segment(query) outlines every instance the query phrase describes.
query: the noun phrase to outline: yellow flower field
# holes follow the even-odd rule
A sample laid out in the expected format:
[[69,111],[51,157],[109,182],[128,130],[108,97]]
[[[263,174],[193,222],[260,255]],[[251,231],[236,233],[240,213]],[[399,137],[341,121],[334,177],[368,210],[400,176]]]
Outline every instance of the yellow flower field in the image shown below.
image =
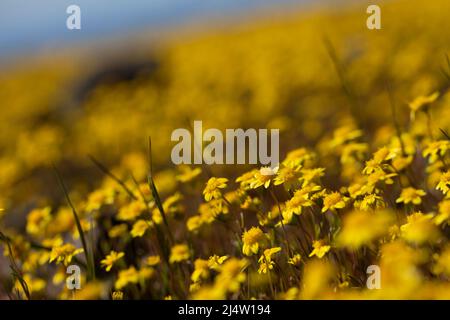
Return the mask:
[[[382,30],[366,29],[366,3],[350,4],[334,10],[322,7],[236,22],[208,30],[188,30],[168,35],[152,46],[145,43],[128,47],[130,59],[146,63],[130,76],[100,63],[103,53],[59,52],[24,59],[0,69],[0,255],[0,299],[450,299],[450,94],[450,18],[449,0],[400,0],[382,2]],[[251,165],[174,165],[171,161],[171,132],[178,128],[190,128],[194,120],[201,120],[208,128],[280,128],[280,164],[275,170]],[[78,265],[81,270],[81,289],[70,290],[66,284],[68,265]],[[379,288],[369,287],[373,265],[380,275]],[[128,69],[127,53],[116,59]]]

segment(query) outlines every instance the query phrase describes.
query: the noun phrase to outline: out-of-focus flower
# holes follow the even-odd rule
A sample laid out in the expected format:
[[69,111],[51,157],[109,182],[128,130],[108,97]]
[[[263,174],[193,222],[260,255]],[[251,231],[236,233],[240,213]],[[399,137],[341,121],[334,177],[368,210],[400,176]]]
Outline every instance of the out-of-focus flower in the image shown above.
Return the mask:
[[171,263],[177,263],[182,262],[189,259],[190,258],[190,254],[189,247],[185,244],[177,244],[172,247],[170,256],[169,261]]
[[50,262],[56,261],[56,263],[62,263],[65,265],[69,265],[75,255],[77,255],[83,252],[85,250],[81,249],[78,249],[73,245],[69,243],[59,246],[53,247],[50,255]]
[[204,222],[201,216],[196,215],[189,218],[188,219],[186,223],[187,228],[190,232],[194,232],[198,231],[203,224]]
[[343,165],[350,165],[362,160],[367,152],[369,148],[368,144],[364,143],[350,143],[345,145],[344,145],[341,156],[340,160]]
[[400,227],[401,232],[401,236],[406,240],[413,243],[421,244],[427,242],[435,242],[439,237],[439,231],[435,224],[432,222],[433,214],[424,214],[420,212],[415,212],[407,217],[407,223]]
[[419,96],[413,100],[413,101],[408,104],[411,111],[410,118],[411,116],[411,120],[415,120],[415,114],[418,112],[423,110],[426,111],[426,108],[438,99],[439,95],[439,92],[435,92],[430,95],[426,96]]
[[131,232],[132,237],[134,238],[138,237],[142,237],[148,229],[149,228],[150,228],[152,223],[149,221],[144,220],[140,219],[141,220],[136,221],[133,226]]
[[145,261],[145,263],[149,266],[153,266],[151,267],[158,265],[161,261],[161,259],[159,255],[152,255],[154,256],[149,256]]
[[302,259],[301,255],[297,253],[296,255],[295,253],[292,257],[288,259],[288,263],[295,266],[299,266],[302,261]]
[[112,268],[116,262],[123,258],[124,254],[123,252],[117,252],[113,250],[104,258],[106,259],[101,260],[102,267],[103,265],[108,273]]
[[113,203],[114,201],[115,193],[114,189],[110,188],[103,188],[93,191],[88,197],[88,198],[85,209],[88,213],[95,210],[99,210],[103,205],[108,205]]
[[436,188],[438,190],[442,191],[443,194],[446,195],[450,189],[450,171],[447,171],[441,175],[439,182]]
[[30,235],[43,235],[47,226],[50,222],[52,218],[50,213],[52,208],[46,207],[41,209],[35,209],[30,212],[27,217],[27,221],[26,230]]
[[318,183],[321,177],[324,176],[325,172],[325,168],[314,168],[310,169],[302,169],[302,187],[305,188],[308,186],[315,184],[316,182]]
[[439,203],[439,213],[434,218],[434,222],[436,225],[440,225],[444,223],[449,221],[450,217],[450,200],[443,200],[443,201]]
[[310,150],[309,150],[305,148],[299,148],[293,150],[289,152],[288,153],[284,161],[283,160],[283,164],[287,165],[302,166],[306,164],[307,162],[311,162],[316,156],[316,154]]
[[402,171],[403,170],[411,164],[413,160],[413,156],[408,156],[404,157],[400,156],[398,156],[392,160],[392,165],[394,169],[398,172]]
[[420,286],[422,278],[417,265],[426,261],[426,255],[419,249],[413,249],[401,240],[396,241],[384,244],[381,248],[381,258],[380,262],[381,280],[382,296],[386,298],[401,297],[411,296]]
[[331,147],[335,148],[336,147],[340,146],[347,142],[354,140],[358,138],[362,135],[362,131],[358,129],[356,129],[352,126],[346,126],[338,128],[334,131],[332,140],[330,142]]
[[[394,183],[393,179],[392,178],[398,175],[395,173],[388,173],[380,169],[377,169],[367,177],[367,184],[373,189],[377,183],[382,182],[388,185],[390,185]],[[368,192],[373,192],[369,189],[370,191]]]
[[433,163],[441,157],[444,157],[447,152],[450,148],[450,141],[446,140],[441,140],[437,141],[431,141],[423,151],[423,156],[427,158],[428,157],[430,163]]
[[205,280],[209,277],[210,273],[209,267],[208,260],[200,259],[196,259],[194,262],[194,270],[191,276],[191,280],[195,283],[201,281],[201,280]]
[[334,274],[334,269],[332,265],[328,262],[322,260],[314,259],[306,264],[303,274],[303,284],[300,296],[303,299],[323,299],[333,291],[331,287],[330,283],[333,278]]
[[322,212],[325,212],[329,210],[335,212],[337,208],[338,209],[342,209],[346,206],[346,202],[349,201],[347,197],[343,196],[338,192],[337,191],[326,195],[324,198]]
[[324,257],[327,252],[331,249],[331,246],[326,244],[325,240],[315,240],[317,241],[313,241],[313,249],[311,253],[310,252],[309,257],[317,256],[319,259]]
[[134,200],[136,201],[133,201],[128,205],[122,207],[119,212],[117,216],[118,219],[124,221],[130,221],[135,219],[139,217],[147,208],[144,202],[139,200]]
[[[28,274],[24,274],[22,278],[23,278],[23,280],[26,284],[26,288],[27,288],[30,295],[33,295],[41,292],[45,289],[47,285],[45,280],[37,277],[33,277],[32,275]],[[16,280],[15,284],[14,285],[14,289],[19,293],[20,297],[26,297],[24,290],[19,280]]]
[[115,283],[115,289],[120,290],[127,286],[128,284],[132,283],[137,284],[139,280],[139,274],[135,267],[131,266],[131,267],[125,270],[123,270],[119,271],[118,277]]
[[208,264],[209,268],[210,268],[217,271],[218,270],[219,270],[221,266],[229,257],[230,256],[222,256],[214,255],[208,258]]
[[279,294],[278,298],[282,300],[295,300],[299,299],[299,295],[300,291],[299,288],[295,287],[291,287],[285,292]]
[[243,243],[243,247],[242,252],[243,250],[244,255],[250,256],[254,254],[257,254],[261,246],[264,246],[266,242],[267,238],[267,237],[262,230],[258,227],[253,227],[249,229],[250,230],[244,232],[242,236]]
[[416,189],[411,187],[407,187],[402,190],[400,196],[396,199],[396,203],[402,203],[407,204],[411,203],[415,205],[418,205],[422,203],[422,199],[421,198],[426,195],[426,192],[420,189]]
[[346,215],[344,219],[342,229],[338,236],[337,241],[339,245],[348,247],[353,249],[357,249],[363,245],[369,244],[374,240],[386,234],[390,225],[393,221],[393,217],[389,212],[385,211],[367,212],[369,211],[355,211]]
[[450,277],[450,245],[447,245],[442,251],[440,254],[436,254],[434,257],[435,262],[432,268],[433,273],[437,274],[438,275],[445,275],[446,277]]
[[240,260],[236,258],[230,258],[223,264],[218,275],[215,280],[215,286],[216,290],[235,293],[239,291],[241,283],[245,281],[247,277],[244,271],[247,268],[248,264],[247,260],[244,259]]
[[122,236],[126,234],[128,230],[128,228],[127,224],[123,223],[123,224],[116,225],[111,228],[108,232],[108,236],[111,238],[117,238]]
[[202,171],[201,168],[192,168],[186,165],[181,165],[183,166],[179,166],[180,173],[176,176],[176,179],[181,182],[184,183],[190,182],[200,175]]

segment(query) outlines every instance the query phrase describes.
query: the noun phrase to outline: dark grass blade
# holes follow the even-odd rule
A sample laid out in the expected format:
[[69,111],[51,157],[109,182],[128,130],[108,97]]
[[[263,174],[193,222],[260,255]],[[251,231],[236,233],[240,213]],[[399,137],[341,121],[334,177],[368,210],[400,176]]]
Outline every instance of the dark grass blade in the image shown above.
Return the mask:
[[137,198],[130,189],[126,186],[125,182],[124,182],[115,175],[105,166],[95,158],[91,155],[87,155],[93,163],[105,174],[111,178],[121,186],[125,191],[132,199],[137,200]]
[[149,136],[148,152],[149,152],[148,156],[149,166],[148,183],[152,193],[154,199],[158,209],[160,212],[163,219],[163,222],[167,230],[168,235],[171,243],[172,244],[174,243],[174,239],[170,230],[167,218],[161,201],[160,197],[153,179],[153,175],[152,154],[151,143],[151,139]]
[[444,129],[440,128],[441,133],[449,140],[450,140],[450,136]]
[[[9,238],[1,232],[0,233],[0,241],[2,241],[6,243],[9,255],[11,273],[14,279],[18,279],[17,280],[22,288],[23,292],[29,301],[31,297],[28,286],[22,275],[22,273],[20,269],[15,261],[13,253],[11,246],[11,242]],[[17,296],[20,298],[20,294],[18,292]]]
[[92,258],[89,253],[88,249],[85,235],[83,230],[76,210],[71,200],[66,187],[62,178],[62,177],[56,167],[57,166],[53,166],[56,175],[61,188],[70,207],[72,211],[80,237],[84,251],[84,253],[86,260],[88,272],[88,279],[92,279],[95,278],[94,262]]

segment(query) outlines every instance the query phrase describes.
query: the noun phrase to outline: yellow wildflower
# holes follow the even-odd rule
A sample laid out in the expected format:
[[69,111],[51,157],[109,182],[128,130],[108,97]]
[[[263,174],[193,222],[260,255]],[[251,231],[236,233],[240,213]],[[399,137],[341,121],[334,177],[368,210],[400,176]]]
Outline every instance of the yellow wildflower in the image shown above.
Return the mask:
[[189,259],[190,258],[190,254],[189,247],[185,244],[177,244],[172,247],[170,256],[169,261],[171,263],[175,263],[182,262]]
[[407,223],[400,227],[401,232],[401,236],[406,240],[413,243],[421,244],[427,242],[433,243],[437,241],[439,237],[439,231],[436,225],[432,222],[433,214],[424,214],[420,212],[415,212],[407,217]]
[[338,192],[332,192],[324,197],[323,204],[322,212],[325,212],[329,210],[335,212],[337,208],[338,209],[342,209],[346,206],[346,202],[349,201],[347,197],[343,196]]
[[301,215],[303,207],[309,207],[313,205],[312,201],[308,199],[308,195],[306,192],[306,194],[300,190],[299,190],[295,192],[293,197],[285,203],[285,206],[282,212],[284,220],[288,223],[292,220],[293,214],[297,215]]
[[85,209],[88,213],[95,210],[99,210],[103,205],[108,205],[113,203],[114,201],[115,193],[114,189],[110,188],[104,188],[102,189],[96,190],[89,194]]
[[210,268],[217,271],[218,270],[219,270],[221,266],[229,257],[228,255],[223,256],[214,255],[208,258],[208,264],[209,268]]
[[437,100],[439,96],[439,92],[435,92],[430,95],[426,96],[420,96],[414,99],[413,101],[408,104],[411,111],[411,112],[410,116],[413,121],[415,118],[415,114],[422,109],[425,110],[429,105]]
[[415,205],[418,205],[422,203],[422,201],[421,197],[425,196],[426,192],[420,189],[416,189],[411,187],[407,187],[402,190],[399,198],[397,198],[396,203],[402,203],[407,204],[411,203]]
[[256,189],[262,186],[267,189],[270,185],[271,181],[273,180],[275,176],[278,171],[278,167],[277,167],[273,169],[269,167],[263,167],[259,169],[261,170],[256,171],[256,172],[250,185],[251,189]]
[[118,219],[124,221],[128,221],[133,220],[139,217],[147,208],[144,202],[142,201],[136,200],[134,201],[133,201],[129,204],[121,208],[117,216]]
[[450,217],[450,200],[445,200],[439,203],[439,213],[434,218],[434,222],[436,225],[440,225],[444,223],[449,221]]
[[35,209],[30,212],[27,217],[27,221],[26,230],[30,235],[43,235],[46,227],[51,222],[52,218],[50,213],[52,208],[46,207],[42,209]]
[[279,294],[278,299],[285,300],[298,300],[299,298],[299,292],[300,294],[299,288],[295,287],[291,287],[285,292]]
[[435,263],[433,266],[432,270],[434,274],[441,275],[441,274],[447,277],[450,277],[450,245],[447,245],[439,255],[436,254],[435,258],[434,256]]
[[149,266],[153,266],[151,267],[158,265],[161,261],[160,256],[158,255],[152,255],[154,256],[149,256],[145,261],[145,263]]
[[224,178],[217,178],[213,177],[208,180],[208,181],[204,190],[203,189],[203,194],[206,201],[209,201],[213,199],[218,199],[222,198],[222,194],[220,189],[223,189],[227,187],[227,185],[228,179]]
[[138,278],[140,283],[145,283],[145,281],[151,278],[155,273],[155,272],[154,268],[150,267],[144,267],[138,271]]
[[179,166],[180,174],[176,176],[176,179],[181,182],[184,183],[190,182],[200,175],[202,171],[200,167],[199,169],[198,167],[193,169],[190,167],[186,165],[181,165],[183,166]]
[[127,224],[123,223],[123,224],[116,225],[111,228],[108,232],[108,236],[111,238],[118,238],[124,235],[128,232],[128,228]]
[[136,221],[133,226],[131,232],[132,237],[134,238],[138,237],[142,237],[150,226],[151,226],[152,223],[148,221],[140,219],[141,220]]
[[302,262],[302,258],[300,254],[296,253],[298,254],[294,254],[291,258],[288,259],[288,264],[290,264],[296,266],[300,266],[301,262]]
[[450,171],[447,171],[441,175],[439,182],[436,188],[438,190],[442,191],[443,194],[446,195],[450,189]]
[[[183,196],[178,192],[176,192],[176,193],[166,199],[163,203],[163,208],[164,212],[166,215],[166,217],[175,217],[182,214],[184,210],[184,209],[183,205],[179,202],[183,199]],[[152,216],[153,222],[159,225],[163,223],[163,217],[159,209],[160,208],[155,208],[152,212]]]
[[258,259],[259,265],[258,273],[262,274],[266,274],[268,271],[273,269],[275,263],[272,259],[272,256],[277,253],[281,251],[281,247],[275,247],[273,248],[265,249],[263,255]]
[[322,299],[326,297],[325,295],[333,291],[330,283],[334,275],[335,271],[331,263],[323,260],[314,259],[306,264],[304,270],[302,279],[303,287],[299,297],[302,299]]
[[190,216],[186,222],[187,229],[191,232],[197,232],[203,224],[204,221],[201,216],[197,215],[194,216],[191,217]]
[[[31,295],[44,291],[47,285],[46,286],[46,281],[40,278],[35,277],[29,274],[24,274],[23,276],[23,280],[24,280],[27,286],[28,291]],[[14,285],[14,290],[17,290],[21,297],[25,297],[25,293],[21,284],[19,280],[16,280],[15,284]]]
[[307,186],[312,185],[317,182],[323,175],[324,177],[325,168],[315,168],[311,169],[302,169],[302,187],[304,188]]
[[116,290],[120,290],[127,286],[128,284],[132,283],[137,284],[139,280],[139,274],[135,267],[131,266],[131,267],[125,270],[123,270],[119,271],[117,281],[116,279],[115,285]]
[[244,190],[250,189],[251,187],[251,185],[258,170],[256,169],[253,170],[248,172],[247,172],[238,177],[235,181],[238,183],[240,183],[240,187]]
[[194,262],[194,270],[191,276],[191,280],[195,283],[200,281],[202,280],[206,280],[209,276],[210,272],[209,267],[208,260],[200,259],[196,259]]
[[371,187],[373,188],[378,182],[383,182],[388,185],[393,184],[394,182],[392,178],[398,175],[395,173],[387,173],[380,169],[378,169],[373,172],[367,177],[367,184]]
[[339,245],[348,247],[353,249],[357,249],[363,245],[369,244],[374,240],[384,235],[388,232],[388,229],[393,220],[392,215],[386,211],[366,212],[368,211],[353,211],[344,217],[342,229],[338,235],[337,242]]
[[359,209],[363,210],[378,209],[383,208],[385,205],[383,198],[373,193],[374,194],[371,194],[365,195],[359,205]]
[[283,162],[284,165],[289,165],[300,166],[305,164],[305,163],[314,159],[316,155],[312,152],[311,151],[306,149],[307,148],[299,148],[288,152],[288,153],[284,161]]
[[340,161],[343,165],[352,164],[353,164],[364,159],[364,155],[367,153],[368,149],[368,144],[364,143],[354,143],[352,142],[345,145],[344,145],[340,159]]
[[117,252],[113,250],[104,258],[106,259],[101,260],[101,265],[104,266],[106,271],[109,272],[112,268],[115,263],[121,259],[124,255],[124,253],[122,252]]
[[53,247],[50,256],[50,260],[48,261],[52,262],[56,260],[56,263],[62,263],[65,265],[69,265],[75,255],[79,254],[84,251],[82,250],[84,249],[78,249],[73,245],[69,243]]
[[327,245],[326,244],[325,240],[316,240],[318,241],[313,241],[313,250],[309,255],[309,257],[317,256],[319,259],[325,256],[325,255],[331,248],[331,246]]
[[301,175],[300,168],[301,170],[301,166],[295,166],[291,164],[287,165],[284,165],[278,170],[277,175],[274,180],[274,185],[279,185],[283,184],[286,190],[291,190],[298,187],[300,184],[299,180]]
[[215,289],[221,291],[236,293],[239,292],[240,286],[246,279],[246,275],[244,272],[248,265],[248,262],[244,259],[240,260],[236,258],[231,258],[226,261],[221,268],[220,271],[215,280]]
[[254,254],[257,254],[261,246],[264,245],[267,239],[266,235],[263,232],[259,227],[253,227],[246,231],[244,232],[242,236],[243,244],[243,251],[244,255],[250,256]]
[[337,147],[342,145],[346,143],[347,142],[354,140],[358,138],[362,135],[362,131],[354,128],[353,126],[346,126],[338,128],[334,131],[333,136],[333,137],[330,143],[331,147]]
[[428,156],[430,164],[431,163],[433,163],[441,157],[444,157],[447,152],[450,148],[450,141],[446,140],[441,140],[437,141],[434,141],[430,142],[424,150],[423,155],[426,159]]
[[413,160],[413,156],[405,156],[407,157],[398,156],[392,160],[392,166],[393,166],[395,170],[399,172],[403,170],[411,164]]

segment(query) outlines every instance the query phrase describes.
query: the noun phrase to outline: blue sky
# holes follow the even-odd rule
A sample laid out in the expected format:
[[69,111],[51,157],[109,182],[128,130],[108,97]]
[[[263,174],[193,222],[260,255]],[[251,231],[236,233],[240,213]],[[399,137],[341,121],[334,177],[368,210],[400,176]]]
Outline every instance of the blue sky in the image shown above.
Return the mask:
[[[143,28],[162,28],[176,24],[184,23],[210,17],[223,16],[230,16],[265,7],[276,6],[283,4],[304,3],[312,0],[0,0],[0,57],[68,44],[74,41],[90,40],[98,38],[119,36]],[[66,29],[66,8],[72,4],[80,5],[82,18],[82,30],[70,31]]]

